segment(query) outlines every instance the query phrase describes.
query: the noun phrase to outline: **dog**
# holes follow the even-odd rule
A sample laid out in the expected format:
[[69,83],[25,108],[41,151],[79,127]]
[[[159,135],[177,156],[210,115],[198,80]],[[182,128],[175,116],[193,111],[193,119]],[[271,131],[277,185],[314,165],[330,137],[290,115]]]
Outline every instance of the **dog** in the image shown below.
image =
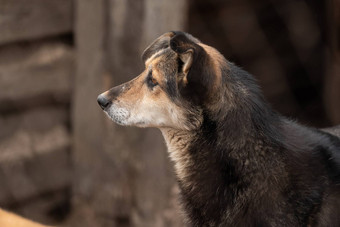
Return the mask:
[[201,42],[190,34],[175,31],[166,33],[158,38],[144,51],[142,58],[145,64],[145,70],[133,80],[111,89],[99,95],[97,101],[106,114],[115,122],[121,125],[143,127],[155,127],[160,129],[166,142],[170,158],[174,163],[180,189],[183,207],[189,224],[193,226],[340,226],[340,139],[320,130],[303,126],[282,116],[273,110],[265,100],[253,76],[225,59],[217,50]]
[[17,215],[6,211],[1,209],[0,210],[0,226],[3,227],[49,227],[45,225],[44,225],[28,220]]

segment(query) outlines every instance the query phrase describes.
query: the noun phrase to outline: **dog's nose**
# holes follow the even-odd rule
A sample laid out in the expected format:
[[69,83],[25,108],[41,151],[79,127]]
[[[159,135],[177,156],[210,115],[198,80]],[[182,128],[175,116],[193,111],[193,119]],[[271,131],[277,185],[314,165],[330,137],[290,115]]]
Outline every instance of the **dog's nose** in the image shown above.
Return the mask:
[[97,99],[97,101],[101,108],[104,109],[110,104],[110,101],[106,99],[103,95],[99,95]]

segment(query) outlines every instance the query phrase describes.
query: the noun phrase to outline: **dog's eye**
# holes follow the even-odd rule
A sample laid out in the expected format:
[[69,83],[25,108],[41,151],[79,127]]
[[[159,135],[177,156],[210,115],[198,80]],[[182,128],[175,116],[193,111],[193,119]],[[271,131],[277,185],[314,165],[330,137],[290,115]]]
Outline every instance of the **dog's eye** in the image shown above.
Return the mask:
[[158,83],[156,79],[152,77],[152,73],[150,72],[147,78],[147,83],[150,88],[152,88],[157,85],[158,85]]
[[151,82],[154,86],[158,84],[157,80],[153,78],[151,78]]

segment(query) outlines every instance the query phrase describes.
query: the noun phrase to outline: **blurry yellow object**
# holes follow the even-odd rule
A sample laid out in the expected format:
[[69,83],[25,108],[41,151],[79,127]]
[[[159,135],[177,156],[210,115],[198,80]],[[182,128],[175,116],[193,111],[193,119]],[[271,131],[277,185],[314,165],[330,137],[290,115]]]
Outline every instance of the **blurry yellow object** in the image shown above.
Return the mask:
[[0,226],[3,227],[48,227],[48,226],[37,223],[24,218],[12,213],[0,209]]

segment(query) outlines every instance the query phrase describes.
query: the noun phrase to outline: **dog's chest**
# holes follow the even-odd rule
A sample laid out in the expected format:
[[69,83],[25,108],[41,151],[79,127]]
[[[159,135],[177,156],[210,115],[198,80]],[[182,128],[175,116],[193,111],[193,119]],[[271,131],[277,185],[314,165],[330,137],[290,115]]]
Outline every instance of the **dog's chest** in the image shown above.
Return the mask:
[[176,173],[180,180],[188,176],[190,167],[193,165],[192,159],[190,155],[189,150],[191,144],[194,138],[194,136],[188,132],[178,131],[168,129],[166,130],[162,130],[162,133],[164,137],[167,147],[169,155],[171,159],[174,163]]

